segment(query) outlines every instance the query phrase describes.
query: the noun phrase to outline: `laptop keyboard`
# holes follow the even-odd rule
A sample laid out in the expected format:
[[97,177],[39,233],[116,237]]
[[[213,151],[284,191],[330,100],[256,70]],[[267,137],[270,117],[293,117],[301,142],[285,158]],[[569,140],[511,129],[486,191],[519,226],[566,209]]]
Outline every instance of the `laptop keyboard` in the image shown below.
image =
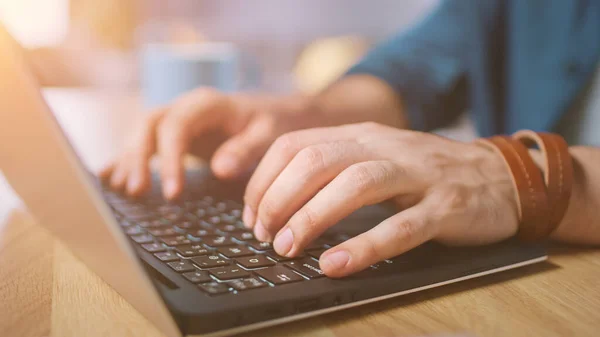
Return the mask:
[[[251,230],[247,229],[241,220],[242,205],[233,201],[219,199],[213,196],[205,195],[199,198],[189,198],[173,203],[167,203],[160,197],[149,197],[133,200],[104,188],[105,198],[112,208],[124,231],[133,242],[178,273],[187,281],[197,285],[198,289],[210,296],[236,293],[264,287],[282,286],[289,283],[302,282],[324,277],[318,262],[320,255],[327,249],[349,238],[345,235],[326,236],[309,245],[304,252],[295,258],[280,257],[272,248],[270,243],[256,240]],[[379,269],[379,265],[375,265],[370,269]],[[390,260],[381,263],[394,263]]]

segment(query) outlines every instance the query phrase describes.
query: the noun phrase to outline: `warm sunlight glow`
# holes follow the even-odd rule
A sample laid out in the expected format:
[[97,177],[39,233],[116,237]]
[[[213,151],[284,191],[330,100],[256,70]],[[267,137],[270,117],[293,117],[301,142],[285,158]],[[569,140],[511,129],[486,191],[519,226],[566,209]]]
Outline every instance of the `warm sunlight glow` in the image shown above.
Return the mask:
[[53,45],[59,43],[64,37],[68,28],[69,14],[69,0],[0,0],[0,21],[7,26],[10,32],[24,45],[28,47],[35,47]]

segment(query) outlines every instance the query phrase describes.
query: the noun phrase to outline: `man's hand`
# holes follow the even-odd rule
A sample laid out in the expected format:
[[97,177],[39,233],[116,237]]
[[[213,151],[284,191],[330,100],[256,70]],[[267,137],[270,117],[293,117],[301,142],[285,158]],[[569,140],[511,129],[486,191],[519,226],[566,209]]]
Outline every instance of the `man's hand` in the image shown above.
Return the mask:
[[233,178],[249,170],[255,166],[275,139],[286,132],[318,125],[331,125],[332,121],[311,107],[310,98],[302,96],[280,97],[238,95],[227,95],[211,89],[203,88],[184,95],[170,106],[154,111],[144,124],[126,152],[102,171],[99,176],[109,181],[112,188],[125,191],[132,196],[143,194],[150,185],[150,175],[149,162],[152,156],[156,154],[160,157],[160,172],[164,193],[167,198],[174,198],[181,192],[184,181],[183,156],[189,153],[209,159],[212,155],[211,168],[219,178]]
[[115,190],[123,190],[131,196],[142,195],[150,186],[149,161],[156,153],[160,159],[160,172],[165,198],[172,199],[182,191],[184,180],[182,157],[188,153],[211,160],[211,168],[219,178],[233,178],[253,169],[274,140],[286,132],[314,127],[322,127],[369,121],[400,127],[406,126],[402,113],[400,99],[388,85],[375,77],[363,75],[354,75],[342,79],[324,92],[316,96],[293,95],[285,96],[248,95],[241,94],[228,95],[212,89],[201,88],[186,94],[170,105],[154,112],[147,119],[123,155],[99,173]]
[[449,244],[483,244],[502,240],[515,234],[518,226],[517,206],[509,172],[500,156],[476,145],[457,142],[429,134],[401,130],[373,123],[364,123],[341,126],[297,131],[279,137],[263,158],[249,182],[245,196],[244,222],[253,224],[256,238],[268,241],[274,238],[274,247],[279,255],[294,256],[326,230],[359,208],[387,200],[394,200],[401,211],[372,229],[333,248],[323,254],[320,261],[321,267],[328,276],[341,277],[361,270],[376,262],[396,256],[429,240],[433,239]]

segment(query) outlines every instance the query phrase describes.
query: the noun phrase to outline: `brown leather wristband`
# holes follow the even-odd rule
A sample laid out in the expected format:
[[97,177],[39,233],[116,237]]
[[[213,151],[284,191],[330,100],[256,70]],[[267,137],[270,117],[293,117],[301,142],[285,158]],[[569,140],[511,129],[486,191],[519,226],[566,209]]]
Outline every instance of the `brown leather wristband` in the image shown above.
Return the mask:
[[562,220],[567,210],[571,196],[573,181],[573,170],[572,159],[570,155],[568,145],[564,139],[559,135],[548,133],[539,133],[529,130],[522,130],[512,136],[528,147],[532,147],[536,145],[542,153],[545,159],[544,177],[550,206],[550,223],[551,231],[555,230]]
[[496,136],[485,139],[476,140],[476,143],[484,146],[500,154],[511,174],[518,207],[519,223],[520,221],[517,237],[524,241],[534,241],[548,236],[552,230],[549,219],[549,207],[548,198],[541,172],[531,157],[526,147],[518,141],[507,136]]

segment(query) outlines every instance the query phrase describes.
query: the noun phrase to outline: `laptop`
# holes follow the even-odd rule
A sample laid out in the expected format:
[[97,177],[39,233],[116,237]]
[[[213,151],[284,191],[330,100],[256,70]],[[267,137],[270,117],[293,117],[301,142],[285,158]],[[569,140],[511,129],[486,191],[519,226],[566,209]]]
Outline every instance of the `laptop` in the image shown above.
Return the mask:
[[323,314],[544,261],[547,254],[542,246],[510,240],[484,247],[450,248],[430,242],[400,256],[372,265],[364,271],[343,279],[326,278],[319,268],[318,258],[324,250],[374,226],[394,212],[383,204],[365,208],[351,215],[310,245],[299,259],[286,259],[275,254],[270,244],[257,241],[240,221],[243,181],[224,182],[216,180],[207,169],[188,172],[186,191],[178,202],[165,202],[158,189],[139,199],[129,199],[104,187],[80,162],[44,100],[20,46],[0,26],[0,169],[35,217],[58,238],[82,261],[109,284],[167,336],[223,336],[252,330]]

